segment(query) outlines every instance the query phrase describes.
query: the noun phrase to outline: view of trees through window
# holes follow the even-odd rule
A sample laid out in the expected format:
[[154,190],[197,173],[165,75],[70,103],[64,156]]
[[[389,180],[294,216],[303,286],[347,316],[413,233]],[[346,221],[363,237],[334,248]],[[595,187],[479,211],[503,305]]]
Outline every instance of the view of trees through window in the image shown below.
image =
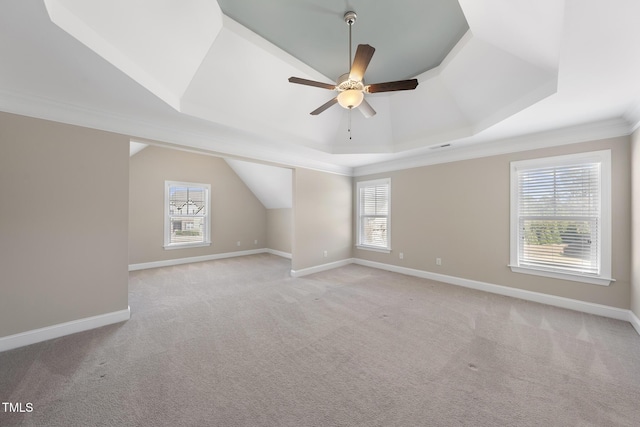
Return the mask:
[[520,265],[561,268],[591,273],[598,273],[598,238],[600,189],[599,180],[600,169],[598,163],[578,163],[520,170],[518,174],[518,201],[520,240]]
[[523,220],[522,224],[524,244],[523,243],[524,259],[535,261],[541,264],[555,264],[559,263],[570,266],[577,266],[591,263],[593,254],[592,247],[594,243],[591,236],[598,231],[593,229],[595,224],[587,221],[533,220]]
[[362,243],[368,245],[386,247],[387,245],[387,218],[379,218],[363,217],[363,224],[364,234]]

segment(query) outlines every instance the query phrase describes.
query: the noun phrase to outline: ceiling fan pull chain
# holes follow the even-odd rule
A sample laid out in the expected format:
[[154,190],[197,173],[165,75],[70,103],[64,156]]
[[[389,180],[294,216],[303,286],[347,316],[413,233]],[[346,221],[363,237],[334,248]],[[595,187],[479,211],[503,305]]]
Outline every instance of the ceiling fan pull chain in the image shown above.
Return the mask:
[[352,140],[351,127],[351,117],[352,109],[349,109],[348,112],[348,128],[349,140]]

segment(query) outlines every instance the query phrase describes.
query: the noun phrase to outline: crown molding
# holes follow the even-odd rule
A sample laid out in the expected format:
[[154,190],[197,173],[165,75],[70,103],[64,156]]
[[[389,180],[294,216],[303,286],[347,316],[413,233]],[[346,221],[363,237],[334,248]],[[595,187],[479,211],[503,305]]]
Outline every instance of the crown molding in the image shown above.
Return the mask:
[[624,117],[631,124],[630,128],[632,133],[640,128],[640,102],[639,104],[634,105],[625,112]]
[[[222,157],[233,157],[270,163],[286,167],[308,169],[348,176],[361,176],[398,170],[557,146],[628,135],[640,127],[640,107],[631,110],[622,118],[617,118],[541,132],[494,140],[482,141],[476,140],[483,135],[450,141],[448,147],[434,150],[430,147],[424,147],[402,153],[402,157],[393,160],[354,167],[350,167],[316,160],[308,147],[301,147],[310,151],[307,155],[287,152],[282,142],[283,149],[277,151],[264,149],[264,141],[255,136],[213,124],[205,124],[212,129],[202,131],[187,127],[188,123],[180,128],[132,118],[124,115],[63,103],[56,100],[5,91],[0,91],[0,111],[127,135],[131,138],[173,145],[183,149],[191,149]],[[635,112],[639,119],[629,124]],[[186,122],[195,120],[187,116]]]
[[622,118],[612,119],[546,131],[489,141],[458,140],[450,142],[450,146],[428,152],[414,153],[397,160],[362,166],[354,168],[353,176],[362,176],[399,170],[492,156],[572,144],[608,138],[631,135],[632,129],[628,122]]
[[[281,141],[267,141],[281,146],[280,150],[267,150],[264,138],[212,123],[207,123],[189,116],[183,117],[185,124],[179,127],[164,124],[156,121],[142,120],[124,115],[86,107],[81,107],[51,99],[26,94],[0,90],[0,111],[36,118],[126,135],[133,139],[174,145],[193,149],[222,157],[232,156],[272,163],[287,167],[296,167],[343,175],[352,176],[353,168],[326,162],[319,160],[311,154],[298,154],[291,151],[313,150],[307,147],[294,146]],[[200,122],[197,124],[210,129],[197,130],[189,126],[189,122]],[[294,147],[290,151],[286,147]]]

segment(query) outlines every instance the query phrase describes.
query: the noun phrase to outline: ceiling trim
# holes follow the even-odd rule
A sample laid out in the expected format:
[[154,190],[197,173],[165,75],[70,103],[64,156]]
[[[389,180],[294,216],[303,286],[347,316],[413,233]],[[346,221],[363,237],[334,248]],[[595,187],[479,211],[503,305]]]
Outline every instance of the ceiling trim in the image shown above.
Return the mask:
[[266,142],[257,139],[248,144],[248,137],[234,137],[226,129],[218,131],[214,129],[208,132],[198,132],[186,127],[177,128],[169,126],[160,126],[155,122],[148,122],[138,119],[134,120],[125,116],[68,104],[45,98],[0,90],[0,111],[68,124],[122,134],[137,140],[143,139],[153,141],[162,142],[199,150],[222,157],[233,156],[278,164],[287,167],[299,167],[342,175],[352,176],[353,168],[315,160],[312,156],[298,155],[284,151],[274,152],[259,147]]
[[[276,156],[266,150],[240,149],[235,139],[222,137],[213,133],[201,133],[160,127],[153,123],[144,123],[139,120],[134,121],[127,117],[61,103],[57,101],[4,91],[0,91],[0,111],[127,135],[133,139],[153,141],[170,145],[180,148],[222,157],[232,156],[244,159],[260,161],[293,168],[297,167],[348,176],[360,176],[485,157],[622,136],[628,136],[640,127],[640,122],[630,123],[626,120],[618,118],[515,137],[466,145],[463,140],[451,141],[449,146],[438,151],[431,150],[434,146],[429,147],[430,151],[391,161],[356,167],[348,167],[312,160],[305,156],[297,156],[280,153]],[[640,112],[640,107],[633,111]],[[214,147],[211,140],[215,140]]]
[[631,123],[631,131],[634,132],[640,128],[640,103],[627,110],[628,111],[624,114],[624,118]]
[[368,175],[452,162],[526,151],[610,138],[630,135],[634,131],[625,119],[615,118],[601,121],[510,138],[501,139],[470,145],[460,141],[456,143],[455,141],[429,153],[416,155],[397,160],[362,166],[354,168],[353,176],[358,177]]

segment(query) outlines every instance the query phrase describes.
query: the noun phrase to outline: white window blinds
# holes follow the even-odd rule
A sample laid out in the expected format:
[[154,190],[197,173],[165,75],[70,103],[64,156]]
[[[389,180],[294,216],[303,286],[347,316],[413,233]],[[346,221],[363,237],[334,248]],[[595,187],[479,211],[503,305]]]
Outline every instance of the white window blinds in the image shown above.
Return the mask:
[[358,195],[358,246],[377,248],[389,250],[390,248],[389,238],[390,212],[390,179],[384,179],[382,180],[359,182],[357,187]]
[[518,249],[520,265],[558,268],[585,274],[599,274],[599,266],[600,168],[599,162],[575,165],[533,169],[520,171],[518,175],[519,222],[520,236]]
[[609,172],[609,160],[604,164],[603,159],[609,159],[609,153],[597,152],[577,155],[512,163],[512,267],[526,268],[551,271],[573,275],[597,277],[610,275],[610,194],[607,188],[610,178],[606,178],[607,186],[603,185],[603,167]]

